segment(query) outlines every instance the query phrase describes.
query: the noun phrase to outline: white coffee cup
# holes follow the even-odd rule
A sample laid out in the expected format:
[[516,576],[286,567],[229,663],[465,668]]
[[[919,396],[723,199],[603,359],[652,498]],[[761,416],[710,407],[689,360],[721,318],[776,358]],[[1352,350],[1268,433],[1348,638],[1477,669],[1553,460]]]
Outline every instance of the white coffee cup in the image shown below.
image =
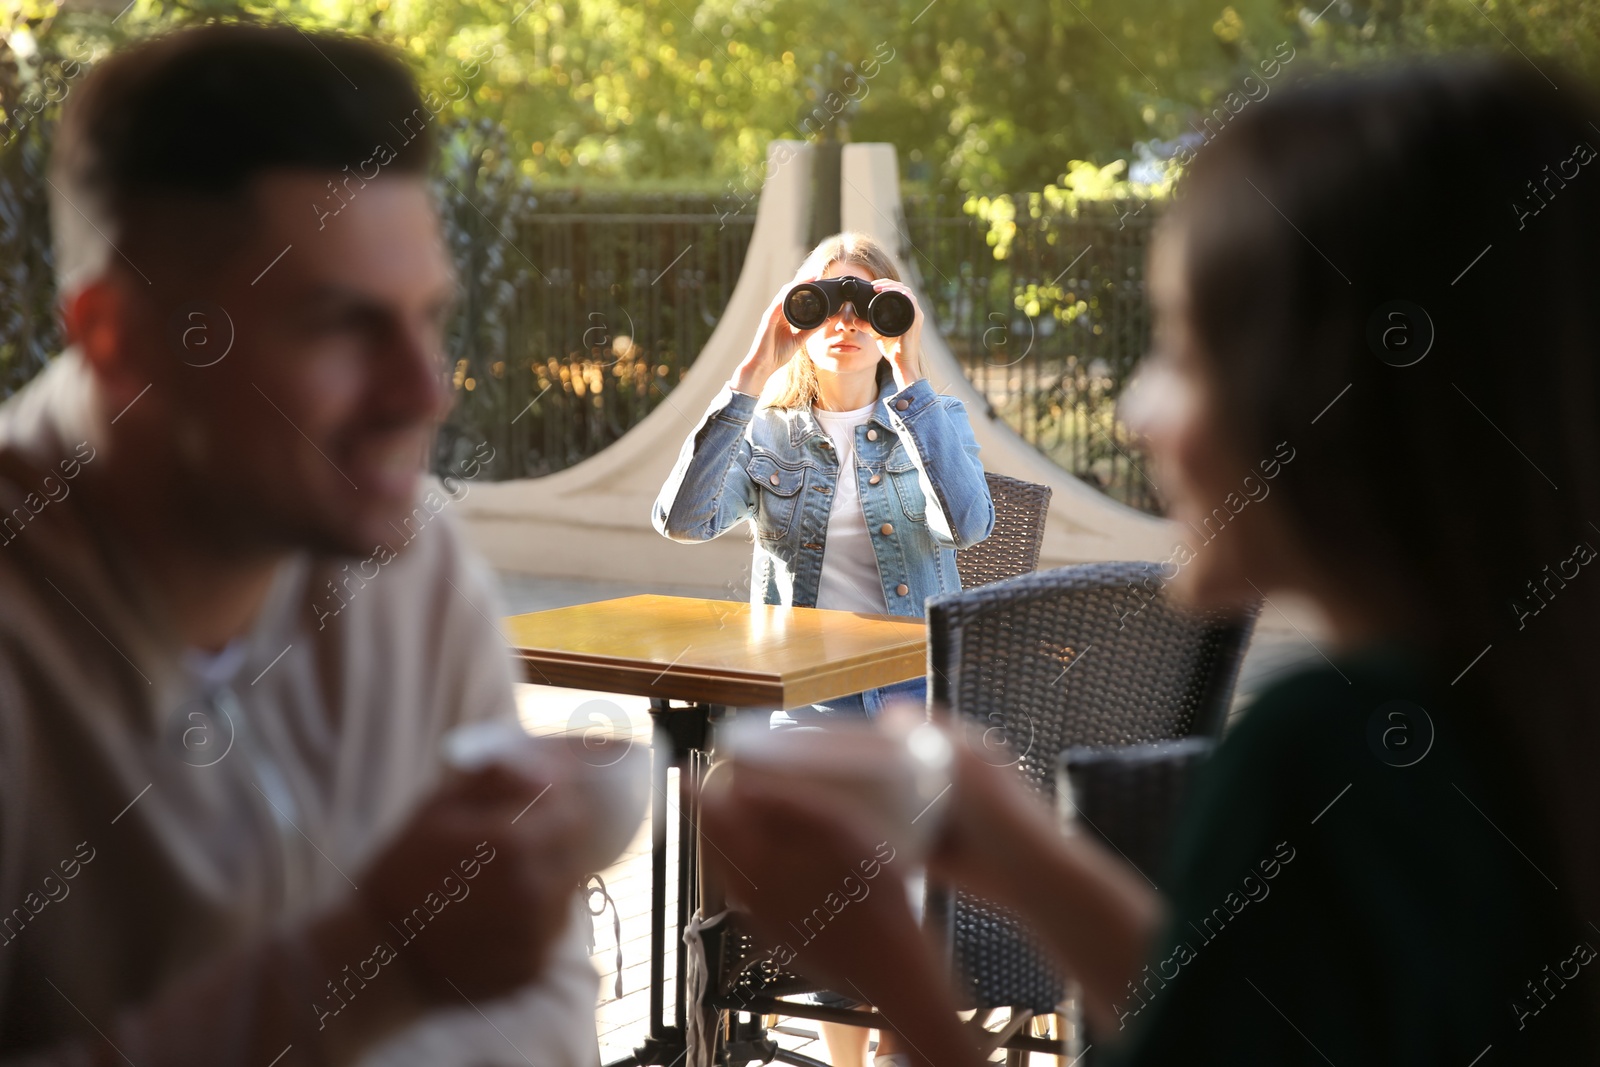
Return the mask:
[[628,847],[644,817],[650,791],[650,756],[648,748],[625,737],[597,739],[587,733],[540,737],[527,734],[515,720],[495,720],[464,725],[449,732],[442,741],[445,763],[456,771],[471,772],[498,761],[526,768],[537,778],[549,783],[549,788],[575,797],[590,821],[591,831],[585,846],[585,870],[600,871],[614,863]]
[[840,723],[817,729],[770,730],[765,718],[752,716],[719,726],[716,745],[724,768],[713,775],[729,786],[747,774],[757,776],[765,783],[778,784],[795,795],[824,795],[837,799],[854,812],[877,840],[886,842],[910,865],[920,865],[937,836],[948,799],[954,754],[950,740],[941,730],[927,722]]

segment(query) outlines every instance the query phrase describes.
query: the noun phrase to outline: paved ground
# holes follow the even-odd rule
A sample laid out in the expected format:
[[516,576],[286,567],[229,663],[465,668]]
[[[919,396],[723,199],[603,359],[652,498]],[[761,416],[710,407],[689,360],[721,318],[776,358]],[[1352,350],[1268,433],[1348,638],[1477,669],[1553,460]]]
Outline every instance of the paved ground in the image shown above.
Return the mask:
[[[603,910],[594,919],[593,962],[602,979],[597,1019],[602,1064],[629,1054],[647,1033],[649,1004],[648,987],[650,838],[647,820],[622,858],[600,875],[614,902],[614,908],[592,893],[590,908]],[[565,732],[593,722],[584,706],[589,701],[607,701],[601,714],[626,726],[637,743],[648,743],[650,731],[647,699],[543,686],[519,685],[519,709],[527,729],[540,735]],[[527,612],[645,592],[716,597],[719,591],[667,585],[645,588],[635,585],[538,579],[515,575],[501,575],[503,596],[511,613]],[[1239,683],[1241,699],[1279,672],[1318,654],[1309,642],[1287,627],[1263,629],[1247,655]],[[784,1018],[777,1038],[784,1047],[827,1059],[815,1022]],[[676,774],[668,786],[674,832],[669,838],[669,854],[674,860],[668,876],[669,890],[676,885]],[[620,917],[622,996],[615,991],[619,939],[615,927]],[[665,1013],[671,1018],[675,992],[669,982]],[[675,966],[674,948],[669,938],[667,972],[670,976]],[[1039,1056],[1031,1067],[1047,1067],[1048,1059]],[[675,913],[675,896],[668,904],[669,914]]]
[[[646,820],[621,859],[599,875],[615,904],[607,904],[598,893],[590,893],[590,910],[602,912],[593,919],[592,960],[601,977],[600,1001],[596,1017],[603,1064],[628,1055],[648,1031],[649,996],[648,991],[650,875],[650,823]],[[611,702],[605,717],[612,722],[612,709],[620,709],[636,743],[648,744],[650,732],[646,699],[524,684],[519,687],[519,711],[528,730],[543,735],[562,733],[590,720],[584,705],[597,699]],[[824,1058],[812,1022],[784,1019],[783,1026],[792,1033],[776,1035],[782,1046]],[[668,786],[672,831],[669,835],[668,915],[676,914],[676,775],[674,771]],[[622,996],[616,996],[618,948],[617,921],[620,917]],[[669,979],[665,1009],[667,1019],[673,1017],[675,991]],[[666,962],[667,975],[672,976],[676,963],[675,949],[669,938]]]
[[[648,1012],[647,970],[649,946],[650,834],[646,819],[622,858],[599,875],[615,905],[609,904],[597,893],[590,893],[590,911],[601,911],[593,920],[593,961],[601,976],[601,998],[597,1016],[603,1063],[627,1054],[646,1032]],[[526,728],[539,735],[564,733],[587,716],[579,709],[590,700],[607,699],[623,710],[633,737],[639,744],[650,742],[646,700],[525,684],[519,687],[519,710]],[[615,926],[620,918],[622,997],[615,996],[619,942]],[[669,874],[668,886],[676,885]]]

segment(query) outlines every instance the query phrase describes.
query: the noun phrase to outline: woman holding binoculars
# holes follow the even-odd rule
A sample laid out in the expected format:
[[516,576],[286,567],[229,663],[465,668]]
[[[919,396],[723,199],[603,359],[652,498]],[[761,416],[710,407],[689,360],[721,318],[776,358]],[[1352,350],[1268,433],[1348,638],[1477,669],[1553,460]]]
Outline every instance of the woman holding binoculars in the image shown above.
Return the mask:
[[[842,233],[822,241],[768,307],[748,353],[687,440],[653,510],[655,529],[676,541],[708,541],[749,520],[756,527],[751,591],[766,603],[920,617],[927,597],[961,588],[953,552],[987,539],[994,527],[994,509],[963,403],[934,392],[921,367],[922,313],[883,246],[862,233]],[[832,717],[875,717],[890,699],[926,702],[926,680],[918,679],[773,714],[774,727],[824,723]],[[854,1067],[864,1060],[868,1031],[823,1023],[834,1064]],[[815,997],[829,1006],[856,1006],[854,1000],[826,992]]]
[[[953,553],[989,537],[995,517],[975,439],[961,401],[935,393],[923,374],[920,345],[923,315],[882,245],[862,233],[843,233],[822,241],[769,306],[747,355],[688,438],[652,510],[655,529],[678,542],[706,542],[749,520],[756,528],[751,594],[767,603],[920,618],[927,597],[961,588]],[[819,722],[831,716],[875,716],[888,698],[925,699],[925,682],[919,679],[777,714],[774,723]]]

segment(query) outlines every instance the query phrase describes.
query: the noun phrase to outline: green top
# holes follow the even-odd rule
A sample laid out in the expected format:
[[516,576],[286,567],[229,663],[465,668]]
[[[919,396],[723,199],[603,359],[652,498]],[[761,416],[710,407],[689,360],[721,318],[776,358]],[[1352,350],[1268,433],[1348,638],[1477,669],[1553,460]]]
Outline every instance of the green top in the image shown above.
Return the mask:
[[1167,878],[1171,919],[1153,958],[1116,1010],[1127,1032],[1117,1051],[1129,1065],[1306,1064],[1360,1067],[1376,1064],[1494,1067],[1512,1063],[1572,1063],[1581,1047],[1586,1005],[1594,1003],[1600,928],[1569,919],[1553,845],[1526,807],[1530,786],[1511,771],[1496,727],[1471,704],[1470,672],[1455,686],[1430,676],[1403,646],[1384,642],[1270,685],[1248,709],[1201,772],[1177,830]]

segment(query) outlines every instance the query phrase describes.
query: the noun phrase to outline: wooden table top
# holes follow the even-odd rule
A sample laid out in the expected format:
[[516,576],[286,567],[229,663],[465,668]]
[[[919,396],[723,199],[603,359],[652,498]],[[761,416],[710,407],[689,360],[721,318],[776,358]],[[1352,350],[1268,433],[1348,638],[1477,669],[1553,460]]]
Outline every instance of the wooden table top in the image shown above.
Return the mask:
[[508,639],[527,668],[528,682],[742,707],[790,708],[923,676],[926,668],[926,625],[922,619],[656,595],[640,595],[508,617],[504,622]]

